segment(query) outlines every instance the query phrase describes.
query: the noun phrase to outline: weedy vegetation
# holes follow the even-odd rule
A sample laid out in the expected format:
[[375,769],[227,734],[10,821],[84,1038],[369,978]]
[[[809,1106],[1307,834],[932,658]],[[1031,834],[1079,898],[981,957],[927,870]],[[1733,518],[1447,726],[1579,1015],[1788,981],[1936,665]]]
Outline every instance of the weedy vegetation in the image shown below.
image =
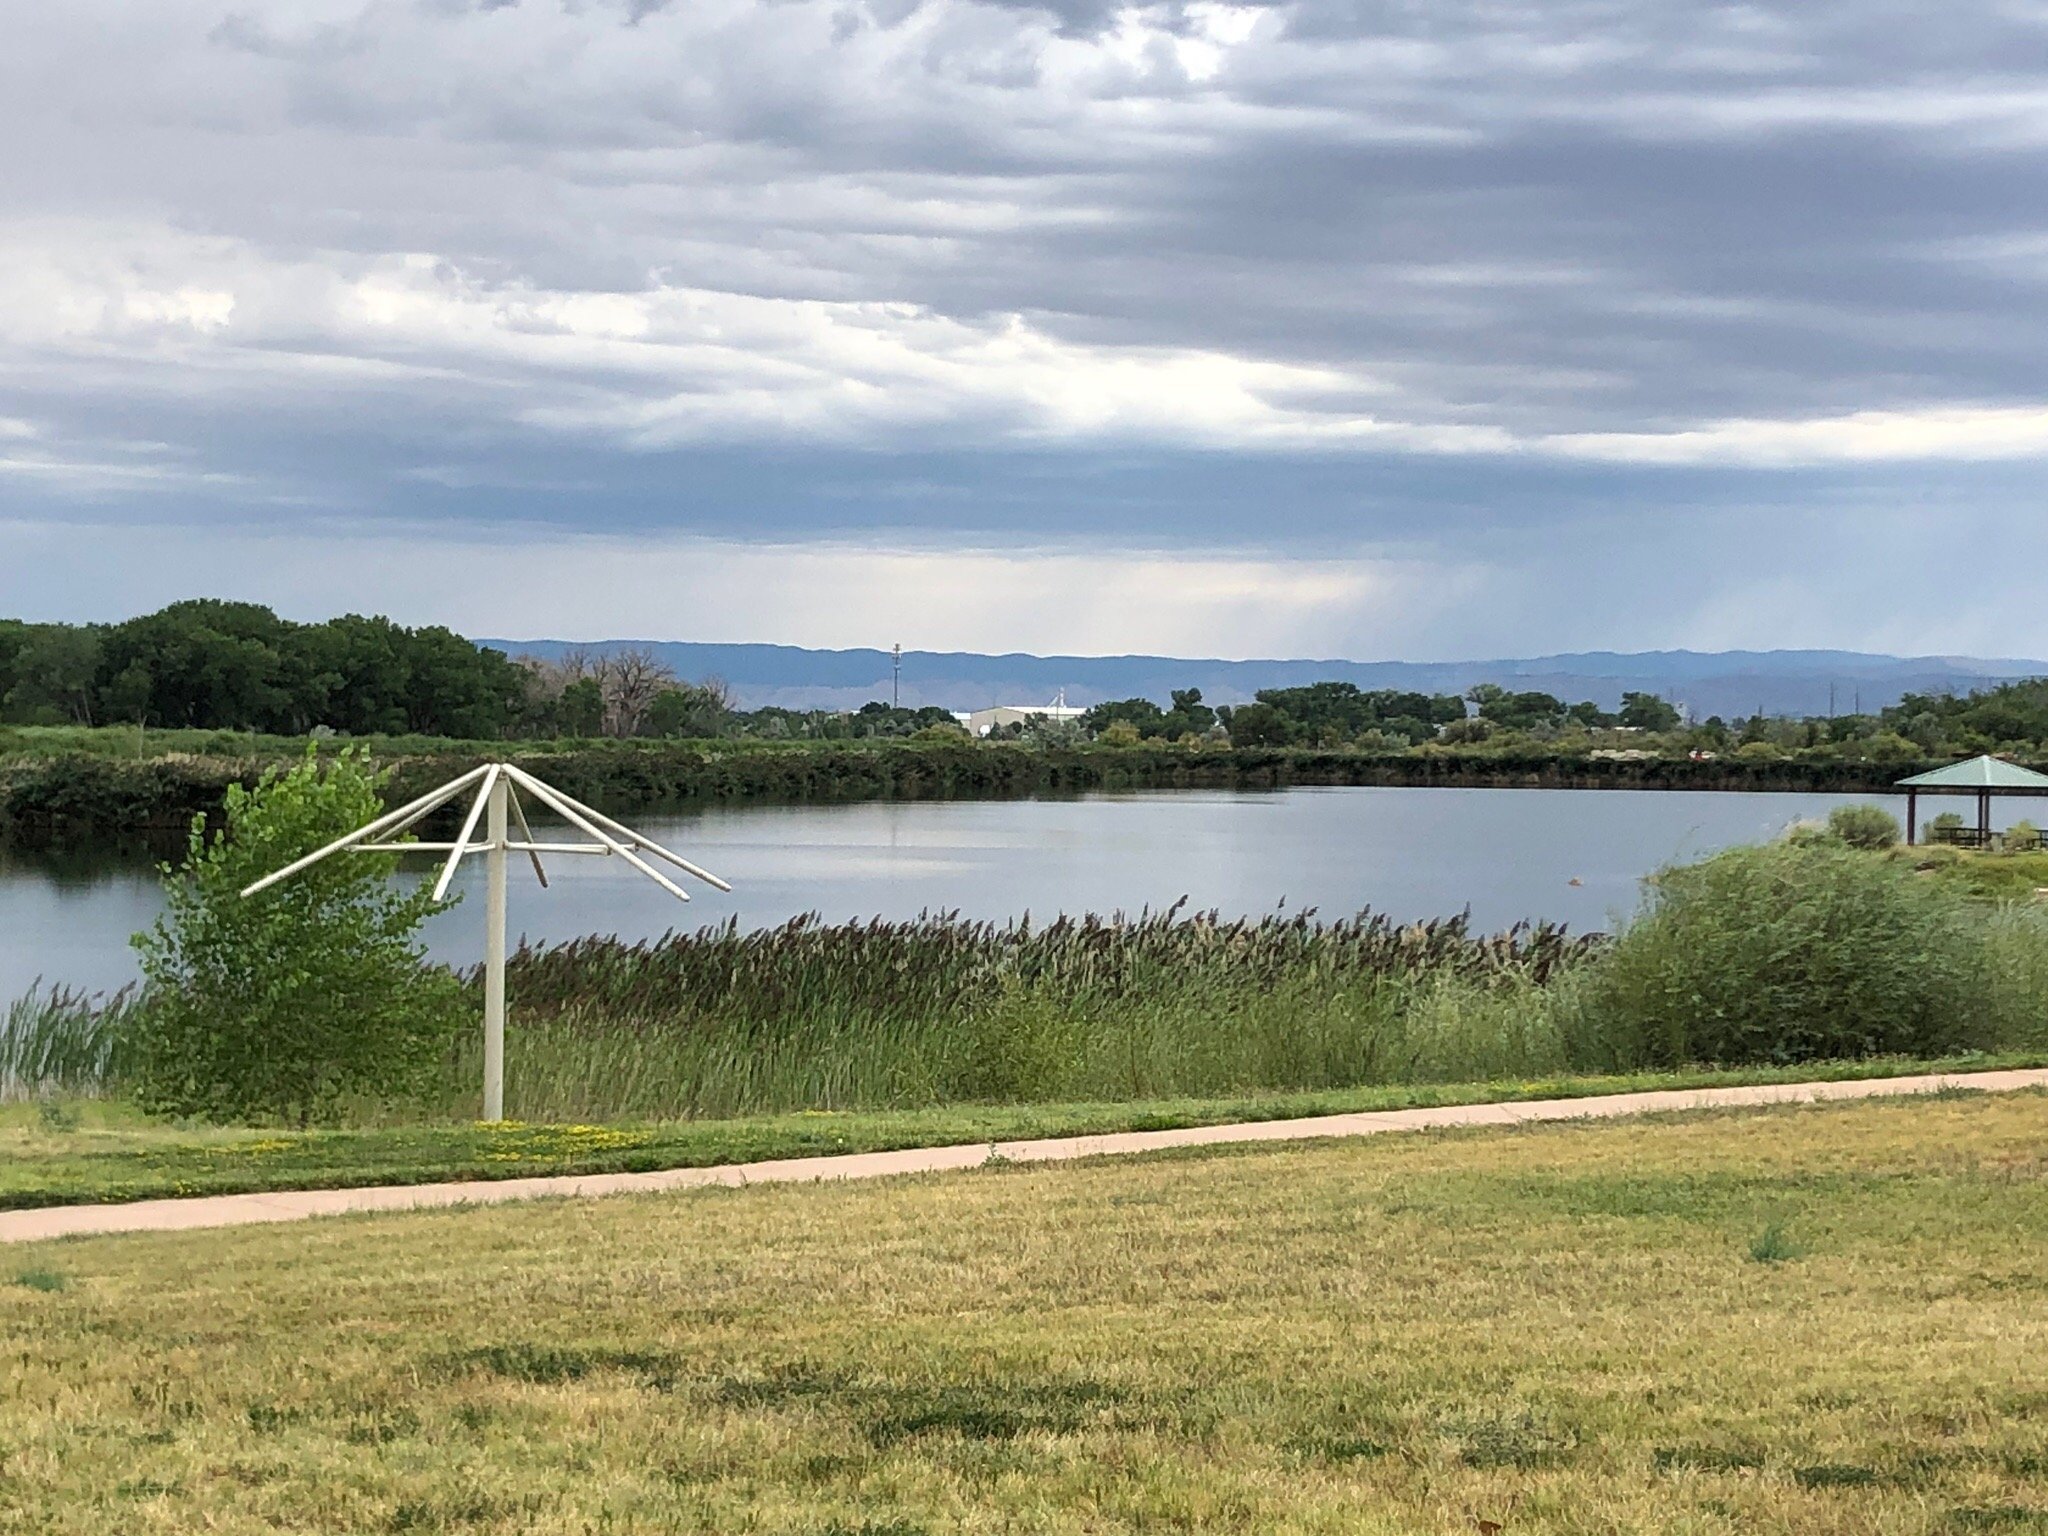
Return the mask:
[[1782,1224],[1773,1222],[1749,1243],[1748,1254],[1753,1262],[1768,1264],[1781,1263],[1803,1257],[1806,1251],[1803,1245],[1789,1235]]

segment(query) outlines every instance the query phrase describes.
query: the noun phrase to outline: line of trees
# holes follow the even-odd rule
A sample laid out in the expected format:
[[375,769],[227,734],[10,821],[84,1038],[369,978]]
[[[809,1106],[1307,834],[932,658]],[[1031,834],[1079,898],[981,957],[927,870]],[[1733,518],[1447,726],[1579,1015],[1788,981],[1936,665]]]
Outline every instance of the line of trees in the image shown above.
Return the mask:
[[[0,619],[0,723],[258,731],[269,734],[412,735],[476,740],[629,737],[811,741],[963,737],[948,710],[871,702],[856,710],[740,709],[719,679],[680,680],[648,647],[582,648],[548,660],[478,646],[450,629],[351,614],[310,625],[288,621],[260,604],[192,599],[118,624],[69,626]],[[1881,712],[1831,717],[1689,720],[1673,702],[1645,692],[1624,693],[1617,710],[1485,682],[1460,695],[1363,688],[1343,681],[1261,690],[1246,704],[1211,706],[1198,688],[1174,689],[1166,703],[1137,697],[1095,704],[1076,721],[1033,718],[996,734],[1037,744],[1165,742],[1259,747],[1346,747],[1375,753],[1447,748],[1631,750],[1639,753],[1905,761],[1978,752],[2037,754],[2048,744],[2048,680],[2035,678],[1959,696],[1911,695]]]
[[856,711],[735,710],[730,689],[718,678],[683,681],[649,648],[571,649],[555,659],[507,655],[438,625],[407,628],[387,618],[346,615],[318,623],[295,623],[258,604],[205,599],[186,601],[120,623],[73,625],[0,619],[0,724],[83,726],[135,723],[149,728],[251,731],[277,735],[414,735],[474,740],[614,737],[819,739],[842,740],[961,732],[949,711],[934,708],[902,709],[875,701]]
[[500,736],[517,717],[526,691],[523,675],[501,652],[483,649],[440,625],[409,629],[382,617],[344,616],[317,624],[294,624],[259,604],[195,599],[109,625],[35,624],[0,619],[0,717],[11,723],[96,725],[127,722],[152,726],[242,729],[297,736],[322,726],[348,734],[405,733],[471,737]]
[[1481,742],[1498,732],[1540,736],[1572,729],[1666,732],[1682,724],[1678,708],[1653,694],[1624,693],[1620,710],[1611,712],[1589,701],[1570,704],[1544,692],[1511,692],[1493,683],[1481,683],[1465,694],[1431,694],[1397,689],[1365,690],[1350,682],[1332,682],[1257,691],[1252,703],[1214,708],[1205,704],[1199,689],[1173,690],[1168,708],[1142,697],[1109,702],[1088,709],[1080,723],[1087,734],[1143,740],[1217,736],[1241,746],[1352,746],[1364,749],[1401,750],[1430,741]]

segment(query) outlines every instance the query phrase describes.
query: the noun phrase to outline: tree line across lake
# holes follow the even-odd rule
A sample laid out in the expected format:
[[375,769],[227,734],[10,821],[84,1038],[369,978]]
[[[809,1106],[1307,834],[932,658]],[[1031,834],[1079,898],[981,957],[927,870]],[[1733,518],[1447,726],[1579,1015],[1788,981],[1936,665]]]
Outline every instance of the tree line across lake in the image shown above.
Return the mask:
[[[254,732],[271,735],[415,736],[471,741],[631,738],[770,741],[959,740],[963,731],[949,711],[870,702],[857,710],[740,709],[720,679],[681,680],[646,648],[574,649],[554,659],[505,655],[440,626],[406,627],[387,618],[346,615],[318,623],[295,623],[258,604],[192,599],[116,624],[65,625],[0,619],[0,724]],[[1345,749],[1383,755],[1413,752],[1607,754],[1905,763],[1985,751],[2037,756],[2048,743],[2048,679],[2031,679],[1961,696],[1911,695],[1882,711],[1827,717],[1686,718],[1677,704],[1649,693],[1624,693],[1617,709],[1482,682],[1462,695],[1363,689],[1343,681],[1261,690],[1249,704],[1211,706],[1196,689],[1175,690],[1166,702],[1137,698],[1099,703],[1074,720],[1039,716],[997,729],[996,737],[1035,745],[1122,744]]]

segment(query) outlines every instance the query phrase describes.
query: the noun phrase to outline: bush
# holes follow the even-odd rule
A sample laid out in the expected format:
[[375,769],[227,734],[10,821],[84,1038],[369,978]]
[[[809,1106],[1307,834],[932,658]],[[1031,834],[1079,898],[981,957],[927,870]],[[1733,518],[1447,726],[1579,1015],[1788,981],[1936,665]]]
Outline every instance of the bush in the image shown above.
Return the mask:
[[2035,1051],[2048,1048],[2048,911],[2033,903],[2003,903],[1985,913],[1983,931],[1990,985],[1983,1007],[1988,1026],[1994,1030],[1997,1049]]
[[1884,1054],[1935,1056],[1974,1047],[1990,1025],[1982,1007],[1990,977],[1982,914],[1961,895],[1899,863],[1835,844],[1779,844],[1730,850],[1691,867],[1666,870],[1652,880],[1647,908],[1623,932],[1587,984],[1588,1004],[1605,1039],[1636,1031],[1640,1059],[1647,1064],[1792,1062]]
[[1902,835],[1899,822],[1889,813],[1880,807],[1868,804],[1852,804],[1834,807],[1827,819],[1827,826],[1830,833],[1841,842],[1853,848],[1872,850],[1889,848],[1899,843]]
[[135,937],[147,983],[130,1042],[138,1101],[149,1111],[219,1120],[277,1119],[302,1125],[332,1112],[343,1095],[397,1093],[433,1067],[467,1011],[461,984],[444,970],[426,968],[416,938],[420,923],[436,908],[425,886],[404,890],[388,882],[390,856],[337,855],[248,900],[239,894],[246,885],[375,817],[383,807],[366,755],[344,751],[323,770],[311,751],[288,770],[268,769],[253,790],[228,788],[225,831],[208,840],[203,818],[193,819],[184,868],[165,867],[167,910],[151,930]]

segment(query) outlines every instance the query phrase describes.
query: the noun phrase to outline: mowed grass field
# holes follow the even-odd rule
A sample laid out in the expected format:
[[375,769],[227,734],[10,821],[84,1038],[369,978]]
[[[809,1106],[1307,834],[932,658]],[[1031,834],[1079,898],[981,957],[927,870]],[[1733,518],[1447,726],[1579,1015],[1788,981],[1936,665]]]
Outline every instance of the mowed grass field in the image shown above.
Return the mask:
[[34,1246],[0,1251],[0,1528],[10,1532],[741,1532],[887,1536],[950,1532],[2024,1532],[2048,1530],[2048,1096],[2027,1092],[1413,1136],[896,1180],[468,1210]]

